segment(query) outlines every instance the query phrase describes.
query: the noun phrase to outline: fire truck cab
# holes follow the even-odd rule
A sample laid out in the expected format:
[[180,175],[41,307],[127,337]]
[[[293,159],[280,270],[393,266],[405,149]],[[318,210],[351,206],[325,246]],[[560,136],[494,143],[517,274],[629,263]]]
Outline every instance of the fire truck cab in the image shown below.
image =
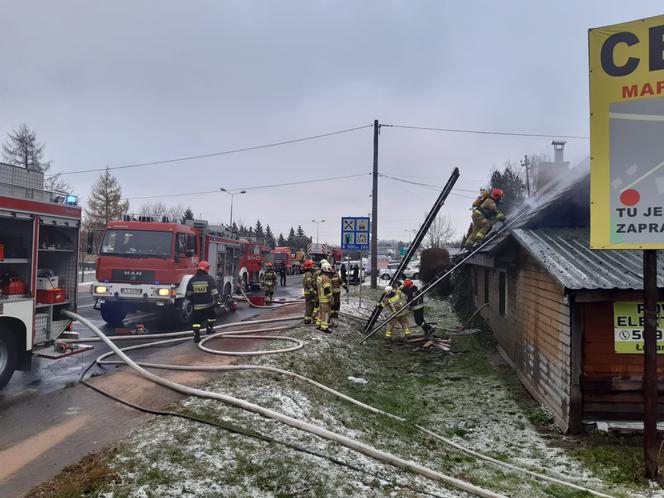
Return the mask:
[[43,357],[55,359],[86,350],[91,348],[55,343],[69,327],[72,321],[60,315],[63,310],[75,311],[76,303],[78,258],[81,211],[76,205],[76,196],[44,191],[44,174],[0,162],[0,389],[8,383],[15,370],[30,370],[33,353]]
[[109,223],[103,235],[98,254],[96,276],[96,281],[92,286],[92,295],[96,300],[95,307],[100,310],[103,319],[112,326],[120,325],[127,314],[139,311],[154,311],[160,314],[174,314],[177,321],[183,326],[189,323],[192,310],[191,305],[185,298],[187,284],[195,273],[199,261],[205,259],[210,263],[209,273],[216,278],[222,302],[228,309],[232,308],[233,280],[238,271],[242,245],[237,239],[233,239],[223,227],[210,226],[203,220],[188,220],[186,224],[165,221],[159,222],[149,217],[135,217],[127,216],[125,221],[114,221]]

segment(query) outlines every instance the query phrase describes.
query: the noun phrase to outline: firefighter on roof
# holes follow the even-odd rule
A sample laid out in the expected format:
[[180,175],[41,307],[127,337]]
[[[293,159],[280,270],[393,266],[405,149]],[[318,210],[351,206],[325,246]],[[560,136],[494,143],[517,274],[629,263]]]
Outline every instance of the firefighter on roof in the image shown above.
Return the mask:
[[277,280],[277,276],[275,272],[272,267],[272,263],[266,263],[266,269],[263,275],[262,279],[262,283],[264,288],[265,296],[265,304],[271,304],[274,292],[274,288]]
[[196,274],[190,279],[187,285],[185,298],[189,301],[193,307],[192,320],[192,326],[194,333],[194,342],[198,343],[200,340],[200,330],[203,322],[206,321],[206,330],[208,334],[213,333],[216,320],[215,308],[218,306],[218,291],[216,282],[214,278],[208,274],[209,264],[207,261],[201,261],[198,265]]
[[306,260],[304,263],[304,273],[302,281],[303,289],[305,300],[305,305],[304,324],[311,324],[314,318],[314,309],[316,305],[317,297],[317,285],[314,279],[313,270],[314,265],[312,260]]
[[497,188],[492,190],[488,198],[475,207],[472,212],[472,231],[468,236],[465,242],[465,247],[469,249],[473,247],[474,244],[482,241],[490,231],[494,224],[500,221],[505,221],[506,217],[499,209],[498,206],[502,201],[504,194],[502,189]]
[[330,264],[325,260],[321,265],[320,274],[317,279],[318,296],[319,304],[319,316],[320,320],[316,327],[323,332],[329,333],[331,307],[333,298],[333,294],[331,278],[334,272],[334,270]]

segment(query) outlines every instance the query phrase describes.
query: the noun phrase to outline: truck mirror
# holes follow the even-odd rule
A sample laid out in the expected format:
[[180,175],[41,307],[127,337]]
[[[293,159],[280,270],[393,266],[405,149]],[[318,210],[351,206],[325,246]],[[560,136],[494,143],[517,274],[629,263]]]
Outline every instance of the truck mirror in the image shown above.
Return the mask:
[[93,230],[89,230],[87,236],[87,245],[86,250],[87,254],[93,254],[94,250],[94,243],[95,231]]

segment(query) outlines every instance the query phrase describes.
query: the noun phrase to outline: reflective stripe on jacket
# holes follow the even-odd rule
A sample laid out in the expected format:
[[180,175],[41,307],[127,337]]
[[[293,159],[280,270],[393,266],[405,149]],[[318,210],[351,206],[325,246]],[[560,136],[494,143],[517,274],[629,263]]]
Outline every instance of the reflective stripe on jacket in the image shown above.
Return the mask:
[[330,303],[331,298],[332,294],[332,285],[330,277],[326,273],[321,273],[317,280],[317,284],[318,298],[320,303]]
[[199,272],[191,278],[187,285],[186,292],[186,298],[191,301],[194,310],[198,310],[208,308],[215,305],[217,300],[218,293],[217,285],[215,279],[206,272]]

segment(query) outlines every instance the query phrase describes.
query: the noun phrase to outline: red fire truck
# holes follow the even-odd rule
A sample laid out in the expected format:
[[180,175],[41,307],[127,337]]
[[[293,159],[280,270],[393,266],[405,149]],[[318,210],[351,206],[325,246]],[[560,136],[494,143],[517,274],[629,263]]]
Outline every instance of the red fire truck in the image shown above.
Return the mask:
[[[160,222],[148,217],[135,217],[127,216],[125,221],[113,221],[108,224],[99,247],[96,272],[96,281],[91,288],[95,301],[95,309],[99,309],[104,320],[114,326],[121,324],[126,315],[138,311],[152,311],[173,316],[182,326],[189,323],[192,310],[190,303],[185,298],[187,284],[196,271],[199,260],[207,260],[210,265],[209,273],[216,278],[222,303],[231,310],[234,279],[239,275],[240,261],[245,251],[244,243],[232,237],[224,227],[208,225],[207,221],[197,220],[182,224],[165,220]],[[88,250],[92,251],[92,239],[88,243]]]
[[264,265],[269,259],[270,249],[266,246],[254,240],[244,239],[240,239],[244,246],[244,253],[240,260],[240,280],[246,290],[256,290],[260,289],[260,284],[263,272]]
[[280,270],[281,266],[285,266],[288,274],[292,274],[293,270],[291,254],[291,249],[287,246],[280,246],[271,251],[271,259],[275,268],[277,272]]
[[81,213],[74,196],[44,191],[43,173],[0,163],[0,388],[5,387],[15,370],[30,370],[32,354],[54,359],[90,349],[90,347],[78,347],[64,346],[56,341],[69,327],[72,321],[61,316],[63,310],[75,311],[77,284],[78,253]]

